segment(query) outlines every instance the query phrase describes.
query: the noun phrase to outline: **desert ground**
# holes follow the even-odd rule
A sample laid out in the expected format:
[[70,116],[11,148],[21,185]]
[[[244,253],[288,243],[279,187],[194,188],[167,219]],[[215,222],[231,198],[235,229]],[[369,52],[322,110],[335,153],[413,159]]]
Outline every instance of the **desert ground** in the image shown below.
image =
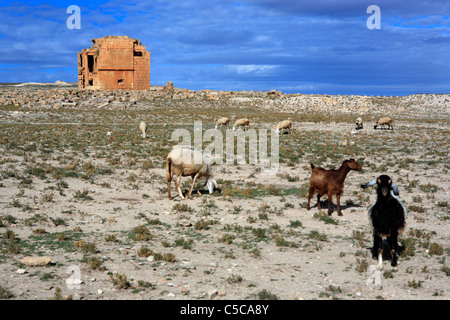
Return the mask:
[[[74,85],[0,85],[0,299],[23,300],[71,299],[78,300],[275,300],[448,300],[450,293],[449,172],[450,94],[422,94],[400,97],[345,96],[294,94],[275,92],[239,92],[197,91],[159,86],[147,92],[127,92],[79,91]],[[292,134],[279,135],[279,169],[273,176],[264,175],[259,164],[216,163],[212,166],[219,188],[212,195],[205,190],[189,199],[168,199],[165,172],[166,155],[178,141],[170,140],[175,129],[186,129],[193,134],[194,121],[201,121],[203,132],[214,128],[215,122],[222,115],[234,120],[245,117],[251,120],[250,130],[273,129],[278,121],[290,118],[293,123]],[[382,270],[378,270],[371,254],[372,234],[367,210],[376,199],[375,188],[363,189],[359,186],[382,174],[388,174],[399,187],[401,198],[407,210],[407,226],[398,240],[404,248],[394,271],[387,256]],[[348,158],[354,158],[362,167],[362,171],[350,171],[345,181],[341,203],[343,216],[337,216],[335,196],[332,216],[327,215],[327,196],[322,197],[322,210],[318,209],[313,196],[311,210],[306,209],[311,164],[326,168],[337,168]],[[394,130],[374,130],[375,121],[384,115],[393,119]],[[138,126],[142,120],[148,124],[147,138],[142,137]],[[364,129],[355,131],[356,117],[363,117]],[[192,179],[182,178],[182,188],[186,194]],[[223,127],[220,131],[224,138],[229,131]],[[172,196],[177,194],[172,182]],[[203,140],[203,147],[212,142]]]

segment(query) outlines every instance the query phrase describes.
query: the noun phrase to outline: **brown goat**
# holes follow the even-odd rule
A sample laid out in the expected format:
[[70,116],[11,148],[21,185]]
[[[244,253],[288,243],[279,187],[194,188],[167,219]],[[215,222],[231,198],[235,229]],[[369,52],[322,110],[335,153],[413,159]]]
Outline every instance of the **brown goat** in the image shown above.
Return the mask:
[[342,216],[340,205],[340,198],[343,191],[345,179],[350,170],[361,170],[362,168],[352,157],[352,159],[344,161],[339,169],[332,169],[328,170],[323,168],[317,168],[311,163],[310,163],[312,171],[310,182],[310,187],[309,191],[307,209],[310,210],[310,201],[316,191],[317,193],[317,207],[321,210],[320,201],[320,197],[326,194],[328,198],[328,215],[332,215],[331,205],[332,199],[332,195],[336,194],[338,215]]

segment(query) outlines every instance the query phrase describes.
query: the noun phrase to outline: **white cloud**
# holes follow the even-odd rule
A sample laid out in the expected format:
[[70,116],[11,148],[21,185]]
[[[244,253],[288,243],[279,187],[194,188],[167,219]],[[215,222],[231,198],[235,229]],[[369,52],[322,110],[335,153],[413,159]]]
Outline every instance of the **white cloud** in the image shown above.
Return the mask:
[[264,73],[271,70],[275,69],[279,67],[279,65],[228,65],[228,68],[235,72],[239,74],[254,73]]

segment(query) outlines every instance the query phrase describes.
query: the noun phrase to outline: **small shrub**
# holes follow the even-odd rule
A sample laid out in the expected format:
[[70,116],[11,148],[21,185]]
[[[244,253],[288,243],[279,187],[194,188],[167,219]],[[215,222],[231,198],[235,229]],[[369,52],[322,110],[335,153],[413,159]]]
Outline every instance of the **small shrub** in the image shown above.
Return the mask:
[[252,230],[253,235],[256,237],[256,241],[261,241],[266,239],[266,229],[258,228]]
[[217,221],[213,220],[208,220],[200,219],[194,224],[194,228],[197,230],[208,230],[210,228],[209,226],[217,223]]
[[228,284],[229,283],[230,284],[241,283],[243,280],[242,276],[237,275],[233,275],[231,276],[227,279]]
[[402,244],[404,248],[403,253],[402,251],[402,256],[414,256],[415,254],[415,244],[416,242],[414,238],[409,237],[402,240]]
[[134,228],[133,229],[131,233],[132,237],[133,240],[138,241],[148,241],[152,239],[153,237],[153,236],[150,232],[146,226],[142,225]]
[[264,289],[256,294],[260,300],[278,300],[278,297],[274,294],[273,294],[265,289]]
[[9,299],[14,297],[14,294],[10,291],[6,289],[0,285],[0,300]]
[[366,272],[368,268],[368,261],[365,259],[358,259],[357,257],[356,261],[357,261],[356,271],[360,273]]
[[444,251],[442,246],[437,243],[431,243],[429,247],[429,253],[432,255],[442,255]]
[[303,223],[298,220],[293,220],[295,221],[290,221],[290,223],[289,227],[294,228],[303,227],[302,224]]
[[12,230],[7,230],[3,235],[4,239],[9,240],[14,240],[16,239],[16,235],[15,234]]
[[429,183],[425,185],[420,185],[419,188],[423,191],[427,193],[434,193],[438,191],[439,187],[430,183]]
[[354,230],[352,233],[353,238],[357,241],[357,242],[360,247],[364,247],[365,243],[365,233],[361,231],[358,230]]
[[154,167],[153,163],[151,159],[147,159],[143,162],[142,167],[144,169],[149,169]]
[[127,289],[130,285],[127,279],[126,275],[117,273],[112,273],[114,274],[110,274],[110,278],[114,285],[118,287],[120,289]]
[[57,241],[63,241],[67,239],[67,235],[66,234],[62,232],[63,233],[57,233],[56,236]]
[[182,204],[178,203],[172,207],[172,211],[183,212],[189,212],[189,213],[194,211],[193,209],[186,204],[184,203]]
[[414,278],[413,281],[408,281],[408,286],[413,288],[416,289],[422,286],[422,283],[425,282],[420,280],[417,282]]
[[86,189],[82,191],[80,190],[76,191],[75,195],[74,196],[75,199],[86,200],[92,200],[94,199],[90,196],[89,195],[89,190]]
[[321,241],[327,241],[327,235],[325,234],[320,234],[317,230],[313,230],[306,236],[310,239],[315,239]]
[[444,272],[447,276],[450,276],[450,267],[444,266],[439,269]]
[[55,290],[54,296],[53,300],[64,300],[64,298],[62,294],[62,291],[60,287],[56,287]]
[[234,238],[236,238],[232,235],[228,234],[224,234],[223,236],[218,239],[218,243],[219,242],[227,244],[231,244],[232,243]]
[[314,218],[324,222],[325,224],[329,224],[338,225],[338,221],[334,219],[324,212],[322,211],[317,212],[319,213],[314,213]]
[[412,211],[420,213],[422,213],[426,212],[426,209],[424,207],[413,205],[409,206],[408,207],[408,211]]
[[140,248],[138,252],[138,256],[140,257],[144,257],[145,258],[149,257],[149,256],[154,254],[153,250],[152,250],[147,247],[144,246]]
[[83,242],[80,246],[83,251],[89,253],[96,253],[97,251],[97,249],[95,243],[87,243]]
[[117,240],[117,236],[114,234],[109,234],[105,236],[105,241],[108,242],[116,242]]
[[103,264],[102,260],[96,257],[88,257],[86,261],[89,265],[92,270],[98,270],[102,271],[106,270],[105,266],[103,266]]
[[177,257],[173,254],[171,253],[167,253],[163,255],[163,260],[167,262],[174,262],[176,258]]
[[60,225],[64,226],[66,225],[66,221],[64,219],[60,218],[55,218],[57,219],[51,218],[50,218],[52,222],[53,222],[55,226],[60,226]]
[[192,249],[192,245],[193,241],[192,239],[186,240],[180,238],[175,240],[175,247],[180,246],[184,249]]

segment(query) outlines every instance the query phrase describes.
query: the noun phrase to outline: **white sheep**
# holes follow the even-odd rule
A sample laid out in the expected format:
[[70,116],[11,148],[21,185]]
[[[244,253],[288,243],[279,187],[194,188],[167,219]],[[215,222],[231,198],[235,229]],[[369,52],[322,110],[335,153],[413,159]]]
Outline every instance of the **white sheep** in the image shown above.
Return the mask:
[[356,120],[356,128],[354,129],[358,130],[363,129],[363,121],[361,117],[358,117]]
[[[205,179],[206,183],[203,187],[207,184],[210,195],[213,193],[215,188],[218,188],[217,183],[213,178],[210,161],[204,157],[201,151],[192,148],[188,146],[175,146],[168,155],[166,161],[166,173],[168,197],[172,199],[171,193],[170,191],[172,178],[175,176],[175,185],[181,199],[185,199],[181,191],[180,186],[181,177],[191,176],[193,180],[192,185],[188,194],[190,198],[194,185],[198,179]],[[197,185],[197,193],[200,194],[200,193]]]
[[227,126],[228,128],[229,122],[229,118],[225,117],[222,117],[218,119],[215,126],[215,129],[218,129],[219,126]]
[[147,130],[147,126],[145,122],[143,121],[141,121],[139,127],[140,131],[141,129],[142,134],[142,138],[145,138],[149,136],[146,134]]
[[238,119],[235,123],[233,127],[233,131],[234,131],[239,127],[243,127],[245,131],[246,127],[248,129],[250,124],[249,119],[245,118],[241,118],[243,119]]
[[377,126],[382,126],[383,128],[387,125],[389,130],[393,130],[392,121],[390,118],[386,117],[383,117],[379,119],[374,127],[374,129],[377,129]]
[[277,135],[279,135],[280,134],[282,130],[287,129],[289,132],[290,135],[292,132],[292,122],[289,120],[282,120],[284,121],[280,121],[277,125]]

